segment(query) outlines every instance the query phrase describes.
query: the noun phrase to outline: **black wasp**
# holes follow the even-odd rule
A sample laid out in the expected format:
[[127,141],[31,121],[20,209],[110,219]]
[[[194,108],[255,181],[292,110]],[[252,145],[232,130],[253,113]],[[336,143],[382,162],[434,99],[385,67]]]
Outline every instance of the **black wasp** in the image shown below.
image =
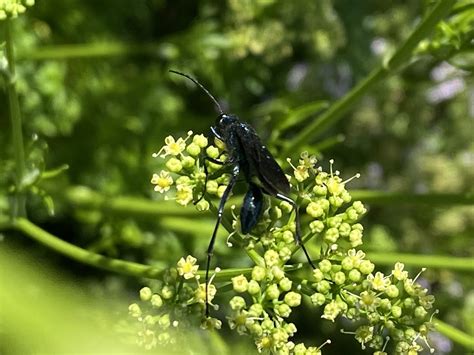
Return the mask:
[[[221,222],[225,205],[241,173],[249,186],[240,211],[241,229],[243,234],[249,233],[257,223],[261,215],[264,202],[263,193],[291,204],[296,214],[296,226],[295,241],[302,249],[310,265],[315,269],[306,249],[302,243],[300,227],[300,221],[298,207],[294,201],[288,197],[290,190],[290,185],[283,171],[267,148],[262,143],[256,131],[247,123],[241,122],[237,116],[224,113],[218,102],[206,88],[195,79],[188,75],[174,70],[169,71],[187,78],[199,87],[209,96],[216,106],[219,112],[215,125],[211,127],[212,134],[225,144],[228,159],[225,163],[210,157],[205,157],[206,160],[219,165],[231,166],[231,179],[223,194],[219,204],[217,221],[207,251],[207,259],[205,280],[206,284],[206,316],[209,316],[208,292],[209,268],[218,228]],[[208,175],[206,165],[204,164],[206,175],[206,182]]]

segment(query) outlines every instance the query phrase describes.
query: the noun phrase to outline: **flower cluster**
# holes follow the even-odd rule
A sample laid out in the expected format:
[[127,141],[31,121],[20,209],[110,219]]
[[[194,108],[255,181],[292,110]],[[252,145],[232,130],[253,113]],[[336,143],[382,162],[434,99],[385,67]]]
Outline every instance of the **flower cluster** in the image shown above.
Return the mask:
[[[203,135],[193,135],[193,131],[189,131],[186,138],[179,138],[176,140],[171,136],[165,137],[165,144],[158,152],[153,154],[154,157],[166,158],[165,166],[168,170],[162,170],[158,173],[153,175],[151,183],[155,185],[154,190],[161,193],[168,192],[173,186],[175,189],[175,199],[178,204],[185,206],[191,202],[199,200],[201,196],[205,191],[210,195],[221,196],[228,182],[228,178],[226,175],[213,178],[212,174],[221,167],[217,164],[205,161],[204,157],[207,156],[220,161],[225,161],[225,154],[223,154],[222,144],[217,140],[215,145],[208,145],[208,139]],[[209,203],[205,198],[196,203],[196,208],[201,211],[209,210]],[[204,164],[206,164],[209,175],[207,184]]]
[[[319,354],[322,348],[293,343],[292,338],[297,330],[296,324],[287,321],[293,309],[299,306],[303,297],[308,297],[314,306],[322,309],[322,318],[334,322],[337,318],[342,317],[357,323],[358,327],[354,332],[342,331],[353,335],[363,348],[370,347],[379,355],[383,355],[387,346],[400,354],[408,353],[415,354],[423,350],[423,344],[431,350],[426,340],[430,324],[429,320],[434,298],[413,279],[409,278],[403,264],[397,263],[389,276],[375,270],[375,266],[358,247],[363,244],[363,227],[359,222],[367,211],[361,201],[353,201],[346,187],[347,183],[360,174],[343,181],[338,171],[333,171],[334,162],[330,160],[329,173],[319,166],[315,157],[303,151],[296,166],[288,159],[294,174],[286,175],[296,196],[294,200],[299,207],[299,226],[291,203],[268,197],[262,216],[249,235],[243,235],[240,225],[240,218],[232,207],[233,223],[228,235],[240,240],[256,265],[251,272],[231,278],[233,291],[237,294],[230,299],[228,321],[230,328],[238,333],[251,336],[260,352],[298,354]],[[185,205],[203,193],[205,177],[203,163],[208,164],[209,177],[206,194],[200,203],[210,204],[212,195],[220,196],[229,180],[227,174],[217,171],[221,166],[204,161],[201,151],[214,159],[225,161],[224,147],[218,141],[216,146],[209,146],[206,138],[189,132],[186,139],[167,137],[165,146],[155,155],[168,159],[166,163],[168,170],[154,175],[152,182],[156,185],[155,190],[173,195],[178,203]],[[311,256],[317,256],[317,266],[306,279],[296,278],[292,271],[303,268],[304,264],[286,265],[299,249],[296,242],[298,232]],[[190,264],[186,266],[183,258],[180,274],[184,279],[194,272]],[[169,190],[176,180],[176,191]],[[187,190],[187,198],[182,197]]]
[[[153,284],[153,290],[149,287],[143,287],[139,292],[140,302],[130,304],[128,309],[130,315],[138,322],[137,335],[137,344],[147,349],[152,349],[158,345],[173,347],[176,343],[179,336],[177,333],[196,328],[200,324],[202,328],[211,329],[219,329],[222,325],[218,319],[209,318],[202,322],[202,317],[205,301],[205,284],[199,282],[197,259],[191,256],[178,260],[177,267],[166,271],[160,280]],[[216,287],[211,283],[208,289],[208,300],[212,301],[216,293]]]
[[322,259],[313,273],[311,301],[315,306],[324,307],[323,318],[333,321],[339,316],[355,321],[361,324],[354,333],[344,332],[355,335],[356,340],[360,342],[363,349],[367,346],[376,350],[381,351],[384,345],[384,336],[395,341],[395,353],[416,353],[423,349],[417,342],[422,341],[429,347],[427,340],[427,333],[430,328],[428,318],[434,302],[434,297],[427,294],[428,290],[422,287],[409,277],[402,263],[397,263],[389,276],[379,272],[374,273],[375,264],[365,259],[365,253],[351,248],[343,258]]
[[269,250],[264,254],[265,266],[255,266],[252,270],[250,279],[242,275],[232,278],[233,290],[239,294],[230,300],[231,313],[228,317],[229,327],[236,330],[238,334],[246,334],[252,336],[259,352],[287,354],[320,354],[320,347],[307,347],[302,343],[296,344],[289,339],[297,332],[296,324],[286,321],[293,309],[301,304],[302,297],[299,286],[295,284],[285,273],[283,266],[284,260],[273,250]]
[[14,18],[21,14],[25,12],[27,7],[31,7],[35,4],[35,0],[0,0],[0,20],[3,20],[7,18]]

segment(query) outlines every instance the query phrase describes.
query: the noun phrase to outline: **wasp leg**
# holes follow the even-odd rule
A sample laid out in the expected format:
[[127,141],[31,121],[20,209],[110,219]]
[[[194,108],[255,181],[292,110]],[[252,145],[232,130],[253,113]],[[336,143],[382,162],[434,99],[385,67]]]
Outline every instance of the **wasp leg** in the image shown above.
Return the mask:
[[232,176],[230,181],[223,194],[218,208],[218,214],[217,219],[213,233],[208,247],[207,254],[206,272],[205,279],[206,303],[206,308],[205,312],[207,317],[209,317],[208,287],[209,275],[209,270],[211,258],[213,254],[213,251],[218,228],[221,222],[225,205],[236,182],[240,171],[239,165],[235,165],[232,172]]
[[203,163],[205,175],[204,191],[203,192],[199,198],[199,199],[193,202],[195,205],[203,199],[207,190],[208,175],[209,175],[208,169],[206,163],[206,161],[209,161],[215,164],[223,166],[228,164],[228,162],[223,162],[207,156],[203,158]]

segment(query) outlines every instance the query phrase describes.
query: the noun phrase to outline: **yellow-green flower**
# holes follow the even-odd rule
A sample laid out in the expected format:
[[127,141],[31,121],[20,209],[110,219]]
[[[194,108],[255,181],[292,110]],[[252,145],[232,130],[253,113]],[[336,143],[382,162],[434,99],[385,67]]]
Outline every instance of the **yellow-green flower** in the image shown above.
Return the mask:
[[177,186],[176,199],[177,203],[178,203],[184,206],[188,205],[192,200],[193,198],[193,192],[191,187],[187,185],[179,185]]
[[161,193],[168,191],[173,183],[173,180],[169,173],[169,172],[163,170],[158,174],[153,174],[153,176],[151,180],[151,183],[155,185],[154,190]]
[[159,156],[163,158],[167,156],[167,155],[171,155],[175,156],[179,155],[185,150],[186,146],[186,142],[188,138],[192,135],[192,131],[189,131],[187,135],[189,136],[185,139],[181,138],[181,137],[176,140],[171,136],[167,136],[165,139],[165,146],[162,147],[158,153],[154,153],[152,157],[156,157]]
[[[206,301],[206,285],[205,283],[201,283],[195,293],[195,297],[198,302],[201,303],[205,303]],[[211,302],[215,296],[217,291],[216,287],[212,284],[208,284],[208,302]]]
[[188,255],[186,259],[182,258],[178,261],[177,266],[177,268],[179,275],[184,277],[184,279],[190,279],[194,277],[199,267],[199,265],[195,265],[197,260],[196,258],[195,258],[190,255]]

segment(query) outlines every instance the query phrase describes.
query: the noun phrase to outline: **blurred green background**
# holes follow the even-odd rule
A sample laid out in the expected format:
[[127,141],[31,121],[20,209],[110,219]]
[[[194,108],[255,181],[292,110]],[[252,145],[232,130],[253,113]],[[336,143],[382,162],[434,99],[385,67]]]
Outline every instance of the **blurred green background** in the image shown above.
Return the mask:
[[[181,256],[191,254],[203,260],[214,221],[212,214],[197,214],[192,206],[182,209],[154,194],[149,178],[162,167],[151,155],[163,145],[166,135],[182,136],[188,131],[207,133],[217,116],[208,98],[187,82],[168,73],[169,68],[187,72],[198,78],[231,112],[253,125],[282,162],[293,138],[372,71],[404,41],[433,4],[429,1],[386,2],[241,0],[213,1],[112,0],[94,1],[40,1],[12,23],[28,175],[31,179],[27,208],[30,220],[60,238],[96,253],[151,265],[174,265]],[[474,174],[474,84],[473,68],[474,8],[466,1],[458,1],[448,18],[421,42],[406,65],[371,88],[337,123],[315,133],[307,143],[290,150],[289,156],[295,160],[303,149],[317,155],[324,167],[331,158],[344,178],[361,172],[362,178],[350,184],[350,188],[400,193],[401,199],[367,201],[369,212],[363,222],[366,231],[364,249],[373,252],[397,252],[464,257],[474,256],[474,206],[458,202],[420,204],[407,197],[415,193],[472,194]],[[26,249],[31,263],[41,264],[45,261],[71,285],[80,288],[87,296],[73,300],[75,305],[83,305],[87,297],[101,300],[100,310],[125,319],[128,304],[144,281],[120,276],[78,264],[12,231],[2,232],[0,247],[15,253]],[[474,292],[472,274],[434,267],[423,274],[422,281],[436,297],[441,319],[469,333],[474,333]],[[326,354],[363,353],[352,338],[339,334],[335,326],[319,320],[320,314],[300,313],[298,338],[316,346],[329,337],[334,343],[325,349]],[[10,209],[9,189],[14,180],[14,155],[6,94],[0,94],[0,214],[5,221]],[[223,267],[249,265],[243,251],[226,248],[223,237],[217,242],[215,263]],[[8,321],[0,323],[0,341],[19,353],[24,339],[10,330]],[[466,351],[439,334],[432,339],[440,354]],[[158,210],[133,209],[137,204],[159,199],[165,208]],[[2,261],[1,270],[3,280],[18,269],[17,263]],[[66,165],[70,168],[51,178],[37,178],[43,173]],[[35,306],[18,298],[12,307],[33,312]],[[36,277],[35,266],[21,273],[23,284]],[[47,282],[41,283],[46,299],[56,293]],[[250,340],[229,335],[225,341],[250,344]],[[85,330],[101,316],[80,320]],[[25,320],[31,334],[36,326]],[[58,301],[59,309],[69,307]],[[41,307],[52,307],[47,301]]]

